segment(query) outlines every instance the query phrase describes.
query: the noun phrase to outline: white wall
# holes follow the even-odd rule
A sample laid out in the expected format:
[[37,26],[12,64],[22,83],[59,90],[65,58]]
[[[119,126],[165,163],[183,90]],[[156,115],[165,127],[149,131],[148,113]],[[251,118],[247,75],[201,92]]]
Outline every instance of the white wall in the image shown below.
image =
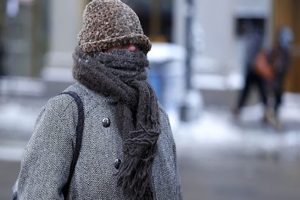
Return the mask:
[[236,0],[236,10],[237,14],[242,15],[262,16],[266,16],[267,17],[271,10],[271,6],[272,0]]
[[172,41],[177,44],[184,46],[185,44],[185,23],[186,11],[187,7],[184,0],[174,0],[173,14],[173,18]]
[[234,17],[233,13],[235,0],[208,0],[197,0],[195,5],[197,9],[195,18],[197,22],[201,25],[205,32],[206,48],[204,54],[210,57],[214,57],[215,59],[224,61],[233,59],[234,55],[232,49],[234,46]]
[[68,80],[72,79],[71,70],[73,65],[72,54],[77,44],[77,35],[81,29],[82,23],[82,15],[84,7],[83,1],[64,0],[51,0],[49,4],[50,6],[49,18],[50,24],[50,42],[49,40],[50,47],[49,51],[47,55],[47,60],[46,65],[43,70],[42,76],[46,79],[51,81],[54,79],[60,79],[56,76],[59,74],[63,80]]
[[82,19],[82,7],[80,3],[76,3],[72,0],[63,0],[65,1],[57,0],[51,0],[49,4],[50,4],[49,20],[50,22],[50,43],[49,41],[50,46],[48,63],[47,67],[65,67],[72,68],[72,57],[71,55],[77,42],[77,35],[81,27]]

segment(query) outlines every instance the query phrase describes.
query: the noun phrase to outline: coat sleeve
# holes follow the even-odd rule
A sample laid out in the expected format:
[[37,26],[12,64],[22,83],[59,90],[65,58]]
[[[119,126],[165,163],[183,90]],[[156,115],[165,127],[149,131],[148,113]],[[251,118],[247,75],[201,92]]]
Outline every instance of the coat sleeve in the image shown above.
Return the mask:
[[173,135],[170,124],[169,119],[167,116],[168,123],[168,127],[170,132],[170,137],[172,141],[172,147],[173,155],[175,163],[175,180],[176,180],[175,182],[176,186],[175,199],[177,200],[181,200],[183,199],[182,195],[181,182],[178,168],[177,159],[177,154],[176,147]]
[[18,197],[20,200],[37,199],[64,199],[61,190],[62,188],[67,181],[69,172],[70,165],[72,158],[77,120],[75,116],[77,112],[77,107],[73,99],[67,95],[59,95],[48,102],[39,115],[35,125],[34,132],[25,149],[21,163],[21,168],[19,176],[18,193]]
[[166,112],[160,104],[159,104],[161,112],[163,113],[164,118],[167,131],[166,132],[169,139],[169,143],[171,144],[172,148],[172,155],[171,155],[173,158],[175,167],[174,176],[174,182],[176,189],[174,192],[174,199],[178,200],[182,200],[183,199],[182,195],[181,182],[178,168],[177,161],[177,155],[176,146],[170,123],[169,118]]

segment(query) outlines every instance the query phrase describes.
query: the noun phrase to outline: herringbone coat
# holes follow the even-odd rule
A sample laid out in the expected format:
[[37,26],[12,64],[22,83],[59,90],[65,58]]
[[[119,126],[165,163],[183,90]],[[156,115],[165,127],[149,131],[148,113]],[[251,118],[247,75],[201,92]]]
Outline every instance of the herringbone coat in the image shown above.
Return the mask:
[[[52,200],[64,199],[61,190],[67,180],[71,161],[75,144],[75,130],[77,123],[77,106],[73,98],[66,94],[62,94],[52,98],[47,103],[42,110],[37,119],[33,135],[27,145],[23,156],[19,178],[18,191],[19,199],[30,200]],[[123,155],[122,148],[122,139],[117,127],[115,115],[116,101],[113,97],[101,95],[90,90],[78,83],[68,87],[67,91],[74,91],[80,96],[83,102],[85,116],[83,137],[81,151],[77,163],[70,187],[68,199],[77,200],[93,199],[116,200],[123,200],[124,196],[121,188],[117,187],[117,163],[118,159],[122,162]],[[156,196],[158,200],[182,200],[179,176],[176,163],[176,152],[175,145],[167,115],[160,105],[160,120],[162,132],[158,140],[158,154],[155,159],[152,171]]]

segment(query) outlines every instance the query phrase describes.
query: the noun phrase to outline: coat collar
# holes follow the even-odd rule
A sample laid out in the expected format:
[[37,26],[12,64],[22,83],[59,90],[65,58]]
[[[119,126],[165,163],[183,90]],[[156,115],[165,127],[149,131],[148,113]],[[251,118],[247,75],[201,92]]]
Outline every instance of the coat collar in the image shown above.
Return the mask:
[[103,103],[116,103],[118,102],[118,98],[110,95],[105,95],[94,91],[90,89],[78,82],[77,81],[74,86],[79,88],[84,91],[85,94],[91,96],[91,98],[97,102],[98,104],[103,105]]

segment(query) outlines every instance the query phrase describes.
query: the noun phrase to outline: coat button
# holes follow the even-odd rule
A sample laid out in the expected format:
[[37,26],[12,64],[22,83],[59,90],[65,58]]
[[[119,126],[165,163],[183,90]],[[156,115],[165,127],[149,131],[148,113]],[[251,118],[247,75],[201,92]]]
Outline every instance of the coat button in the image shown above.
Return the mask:
[[102,124],[104,127],[109,127],[110,125],[110,119],[106,117],[104,119],[103,117]]
[[121,160],[120,159],[116,159],[114,163],[115,168],[118,169],[119,169],[121,164]]
[[102,94],[106,97],[110,96],[110,94],[105,92],[105,93]]

